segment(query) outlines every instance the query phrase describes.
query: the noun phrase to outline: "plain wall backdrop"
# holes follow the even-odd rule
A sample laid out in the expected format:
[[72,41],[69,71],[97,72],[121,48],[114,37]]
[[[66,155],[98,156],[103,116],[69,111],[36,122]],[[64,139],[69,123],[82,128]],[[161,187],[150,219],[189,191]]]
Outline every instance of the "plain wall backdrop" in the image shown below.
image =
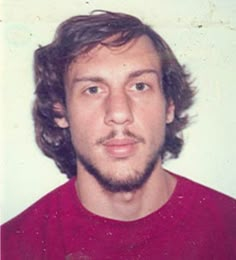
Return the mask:
[[44,45],[50,42],[59,23],[73,15],[86,14],[95,9],[101,9],[124,12],[136,15],[159,32],[170,45],[180,62],[186,65],[194,80],[194,84],[198,90],[195,106],[191,110],[192,124],[184,133],[186,143],[183,151],[179,159],[170,161],[165,164],[166,168],[218,190],[236,198],[236,160],[235,156],[236,122],[235,111],[236,85],[236,0],[230,0],[186,0],[172,1],[148,0],[144,1],[130,0],[115,1],[111,0],[47,0],[36,1],[24,0],[4,0],[0,5],[0,32],[1,38],[0,55],[1,125],[1,160],[0,164],[1,218],[1,223],[13,217],[55,187],[65,182],[67,178],[60,173],[53,161],[45,157],[35,144],[31,112],[34,88],[32,66],[33,52],[39,45]]

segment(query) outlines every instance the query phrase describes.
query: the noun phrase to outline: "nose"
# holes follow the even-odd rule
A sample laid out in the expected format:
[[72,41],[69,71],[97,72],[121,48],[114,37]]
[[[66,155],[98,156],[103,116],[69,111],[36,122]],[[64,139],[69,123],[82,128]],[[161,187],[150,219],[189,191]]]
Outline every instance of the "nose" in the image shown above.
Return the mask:
[[125,125],[129,124],[133,122],[133,119],[132,106],[130,98],[127,94],[122,91],[121,91],[114,93],[110,93],[109,96],[106,101],[106,105],[105,122],[108,125],[115,125],[113,124],[120,125]]

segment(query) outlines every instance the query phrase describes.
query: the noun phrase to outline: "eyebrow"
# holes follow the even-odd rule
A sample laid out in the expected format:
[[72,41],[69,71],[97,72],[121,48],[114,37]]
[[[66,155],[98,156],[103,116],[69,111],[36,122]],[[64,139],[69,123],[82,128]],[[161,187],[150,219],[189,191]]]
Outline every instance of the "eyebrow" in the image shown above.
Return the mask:
[[[158,70],[152,69],[142,69],[140,70],[134,71],[129,74],[128,73],[127,81],[128,81],[135,78],[143,75],[144,74],[155,74],[160,82],[161,77],[160,72]],[[77,83],[80,82],[88,82],[103,83],[107,81],[103,78],[98,76],[83,76],[81,77],[75,77],[72,82],[72,86]]]
[[155,74],[159,80],[160,78],[160,72],[158,70],[152,69],[141,69],[143,70],[139,70],[132,72],[128,75],[128,79],[132,79],[140,76],[144,74]]

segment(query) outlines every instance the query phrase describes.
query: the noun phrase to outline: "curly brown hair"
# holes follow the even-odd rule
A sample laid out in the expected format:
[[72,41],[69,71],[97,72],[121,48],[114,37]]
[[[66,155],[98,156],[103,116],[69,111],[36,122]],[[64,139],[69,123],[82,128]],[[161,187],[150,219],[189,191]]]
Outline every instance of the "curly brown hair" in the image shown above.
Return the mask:
[[[35,52],[34,60],[36,91],[35,90],[36,98],[34,103],[33,116],[35,124],[36,139],[37,143],[41,149],[48,157],[53,158],[60,170],[70,178],[76,174],[76,156],[74,148],[71,141],[70,128],[60,128],[55,122],[55,118],[60,118],[64,116],[61,112],[55,110],[55,104],[60,102],[66,109],[64,78],[69,66],[73,60],[81,54],[87,52],[100,44],[114,47],[123,45],[130,41],[143,35],[148,36],[154,44],[155,48],[161,59],[162,75],[162,84],[165,97],[167,101],[172,100],[175,106],[175,116],[173,122],[167,125],[165,140],[161,155],[162,159],[171,158],[177,158],[182,148],[184,142],[181,134],[182,130],[186,127],[189,121],[189,116],[184,112],[192,105],[195,92],[190,81],[189,75],[186,71],[184,66],[180,65],[172,51],[166,42],[149,26],[145,24],[137,18],[127,14],[102,11],[97,11],[87,15],[75,16],[62,23],[57,29],[54,40],[49,44],[43,47],[39,47]],[[108,37],[112,40],[107,41]],[[115,35],[118,37],[111,37]]]

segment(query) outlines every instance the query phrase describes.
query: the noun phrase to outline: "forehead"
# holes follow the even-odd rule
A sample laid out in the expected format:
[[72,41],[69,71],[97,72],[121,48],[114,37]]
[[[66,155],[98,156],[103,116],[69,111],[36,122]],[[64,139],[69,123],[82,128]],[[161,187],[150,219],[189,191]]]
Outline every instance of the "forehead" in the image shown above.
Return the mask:
[[[86,53],[77,56],[71,63],[67,72],[67,76],[71,76],[75,73],[83,74],[86,73],[98,73],[104,69],[109,70],[114,70],[118,71],[144,69],[156,69],[160,71],[161,63],[160,55],[155,48],[151,40],[146,36],[142,36],[132,40],[125,44],[121,46],[115,47],[111,47],[104,45],[100,44]],[[113,39],[109,39],[106,41],[110,41]]]

